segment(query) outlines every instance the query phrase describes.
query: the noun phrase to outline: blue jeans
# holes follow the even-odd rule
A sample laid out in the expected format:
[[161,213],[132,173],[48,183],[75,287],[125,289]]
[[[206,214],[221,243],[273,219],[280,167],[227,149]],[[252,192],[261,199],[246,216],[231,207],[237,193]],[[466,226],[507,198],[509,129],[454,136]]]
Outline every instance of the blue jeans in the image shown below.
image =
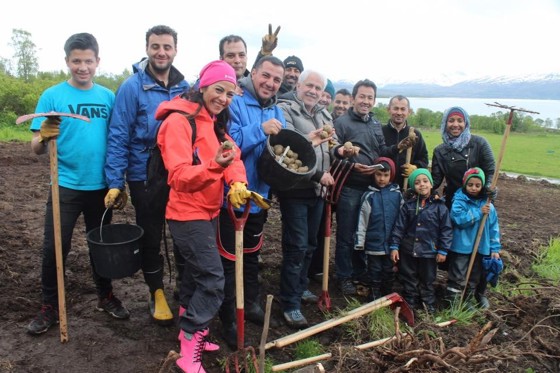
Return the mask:
[[357,278],[365,274],[366,270],[365,257],[363,251],[355,252],[354,248],[355,240],[355,236],[360,208],[361,198],[365,191],[348,187],[343,187],[337,203],[336,218],[336,233],[335,269],[338,281],[350,280],[353,277]]
[[[107,190],[85,191],[76,190],[63,187],[59,187],[61,238],[62,253],[64,263],[71,248],[72,238],[75,225],[79,216],[83,213],[86,232],[101,226],[101,219],[105,210],[104,199]],[[45,215],[44,238],[42,253],[42,272],[41,276],[43,304],[49,304],[56,308],[58,307],[57,275],[56,265],[52,200],[52,196],[49,192]],[[106,298],[112,290],[111,279],[103,278],[96,273],[90,255],[90,262],[97,293],[100,298]],[[109,224],[113,215],[110,209],[105,216],[104,224]]]
[[282,218],[282,241],[283,257],[281,269],[280,298],[284,311],[291,311],[301,308],[301,297],[308,284],[307,273],[313,253],[317,246],[317,236],[322,216],[324,201],[321,197],[301,199],[280,198],[280,207]]

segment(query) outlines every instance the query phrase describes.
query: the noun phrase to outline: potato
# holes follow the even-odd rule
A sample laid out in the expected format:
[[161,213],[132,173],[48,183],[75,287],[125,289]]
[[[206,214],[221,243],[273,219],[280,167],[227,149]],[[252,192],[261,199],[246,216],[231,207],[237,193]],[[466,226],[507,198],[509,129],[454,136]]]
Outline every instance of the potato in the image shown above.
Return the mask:
[[329,135],[332,133],[333,129],[332,125],[328,124],[326,124],[323,126],[323,130],[327,132],[328,136]]
[[227,140],[223,142],[222,141],[221,146],[222,150],[229,150],[233,149],[233,143]]
[[280,155],[278,156],[282,155],[283,151],[284,151],[284,147],[282,145],[278,144],[276,145],[274,145],[274,154],[276,155]]
[[309,168],[306,166],[302,166],[298,168],[297,171],[297,172],[301,173],[305,173],[309,171]]
[[329,133],[325,130],[323,130],[320,134],[321,139],[325,139],[329,137]]
[[344,149],[348,151],[352,151],[353,149],[353,145],[352,143],[348,141],[349,142],[345,142],[343,146],[344,146]]

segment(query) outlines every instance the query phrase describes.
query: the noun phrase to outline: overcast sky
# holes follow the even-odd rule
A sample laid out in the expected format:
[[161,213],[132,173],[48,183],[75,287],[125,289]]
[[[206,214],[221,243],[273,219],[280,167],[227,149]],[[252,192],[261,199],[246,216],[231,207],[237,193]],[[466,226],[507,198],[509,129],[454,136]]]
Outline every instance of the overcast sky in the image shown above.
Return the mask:
[[261,0],[235,1],[215,0],[195,1],[191,0],[135,1],[103,0],[89,1],[61,0],[39,1],[10,1],[9,10],[5,8],[0,15],[0,56],[11,60],[14,50],[9,46],[13,29],[22,29],[29,32],[37,48],[40,71],[65,70],[63,44],[72,33],[90,32],[99,40],[101,61],[99,73],[120,73],[145,56],[145,33],[152,25],[165,24],[178,31],[178,53],[174,65],[192,82],[204,64],[219,57],[218,44],[223,35],[234,34],[242,36],[248,44],[249,66],[254,61],[269,23],[281,27],[278,46],[274,54],[282,59],[293,53],[301,58],[305,67],[323,72],[332,80],[356,81],[367,77],[380,85],[393,81],[435,81],[443,83],[486,76],[519,75],[560,73],[560,64],[557,56],[560,19],[560,0],[401,0],[397,1],[347,0],[334,1],[334,7],[325,1]]

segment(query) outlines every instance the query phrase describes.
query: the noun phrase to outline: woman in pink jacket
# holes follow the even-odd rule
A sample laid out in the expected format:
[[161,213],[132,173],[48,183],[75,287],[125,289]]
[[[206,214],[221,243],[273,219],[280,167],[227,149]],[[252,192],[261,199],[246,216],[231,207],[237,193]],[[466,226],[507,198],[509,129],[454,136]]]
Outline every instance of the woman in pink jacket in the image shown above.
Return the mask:
[[[201,353],[205,350],[216,350],[218,346],[205,341],[210,323],[219,309],[223,300],[224,274],[216,242],[216,223],[223,200],[225,182],[230,186],[229,201],[236,207],[244,204],[250,195],[246,188],[247,183],[244,165],[240,159],[240,151],[234,146],[232,150],[222,148],[222,143],[228,140],[233,144],[233,140],[227,135],[226,128],[229,117],[228,107],[235,94],[236,76],[232,67],[223,61],[212,61],[201,70],[199,86],[174,99],[162,103],[156,113],[156,119],[163,120],[157,139],[165,166],[169,173],[168,182],[171,188],[166,209],[166,217],[173,239],[185,261],[180,291],[180,327],[181,357],[176,364],[185,372],[204,372],[201,362]],[[197,130],[194,134],[189,120],[193,120]]]

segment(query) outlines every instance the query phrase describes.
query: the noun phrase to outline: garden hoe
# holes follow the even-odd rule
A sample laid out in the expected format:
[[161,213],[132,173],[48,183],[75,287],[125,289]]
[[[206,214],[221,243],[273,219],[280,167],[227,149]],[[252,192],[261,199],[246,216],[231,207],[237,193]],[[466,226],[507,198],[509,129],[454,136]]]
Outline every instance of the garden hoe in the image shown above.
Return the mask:
[[330,311],[331,307],[331,302],[328,290],[330,255],[331,222],[332,205],[336,204],[345,181],[355,164],[344,160],[335,160],[331,166],[329,171],[334,179],[334,185],[325,188],[324,197],[326,201],[325,214],[325,232],[324,243],[323,264],[322,287],[322,292],[318,301],[318,306],[321,311]]
[[227,358],[226,365],[226,373],[230,373],[230,363],[235,367],[235,372],[249,372],[249,369],[253,369],[256,373],[258,369],[257,357],[254,348],[251,346],[245,348],[244,343],[244,292],[243,266],[243,253],[244,249],[243,236],[244,229],[250,210],[251,199],[248,199],[241,216],[237,217],[232,204],[228,202],[228,212],[235,226],[235,278],[236,300],[237,339],[237,352]]
[[[64,272],[61,235],[60,206],[58,180],[58,168],[57,145],[56,137],[49,140],[49,155],[50,165],[51,183],[52,205],[54,230],[55,252],[57,275],[58,301],[59,307],[59,316],[60,338],[63,343],[68,341],[64,279]],[[39,117],[58,117],[65,116],[80,119],[90,123],[90,119],[84,116],[68,113],[50,112],[48,113],[40,113],[24,115],[17,118],[16,124],[20,124],[26,121]]]
[[[406,158],[405,163],[408,164],[411,162],[412,156],[412,147],[408,147],[406,151]],[[410,126],[409,131],[408,137],[413,137],[415,136],[414,127]],[[407,189],[408,176],[403,179],[403,191],[406,191]],[[397,172],[399,171],[398,169]]]
[[[493,104],[485,104],[487,105],[506,109],[510,110],[509,116],[507,121],[506,126],[502,140],[499,155],[496,164],[495,170],[490,188],[494,190],[498,181],[501,164],[504,156],[506,143],[510,132],[514,111],[518,111],[536,114],[540,114],[537,112],[531,111],[516,107],[503,105],[496,102]],[[468,283],[474,263],[484,228],[488,216],[487,214],[483,214],[472,251],[466,276],[466,282],[460,300],[459,305],[461,305],[464,299],[468,287]],[[491,203],[491,198],[489,197],[487,202]]]
[[272,347],[280,348],[296,342],[349,321],[368,314],[383,307],[389,306],[393,309],[400,307],[400,314],[410,326],[414,326],[414,314],[411,308],[399,294],[392,293],[388,295],[354,309],[338,317],[331,319],[289,335],[270,342],[265,345],[266,350]]

